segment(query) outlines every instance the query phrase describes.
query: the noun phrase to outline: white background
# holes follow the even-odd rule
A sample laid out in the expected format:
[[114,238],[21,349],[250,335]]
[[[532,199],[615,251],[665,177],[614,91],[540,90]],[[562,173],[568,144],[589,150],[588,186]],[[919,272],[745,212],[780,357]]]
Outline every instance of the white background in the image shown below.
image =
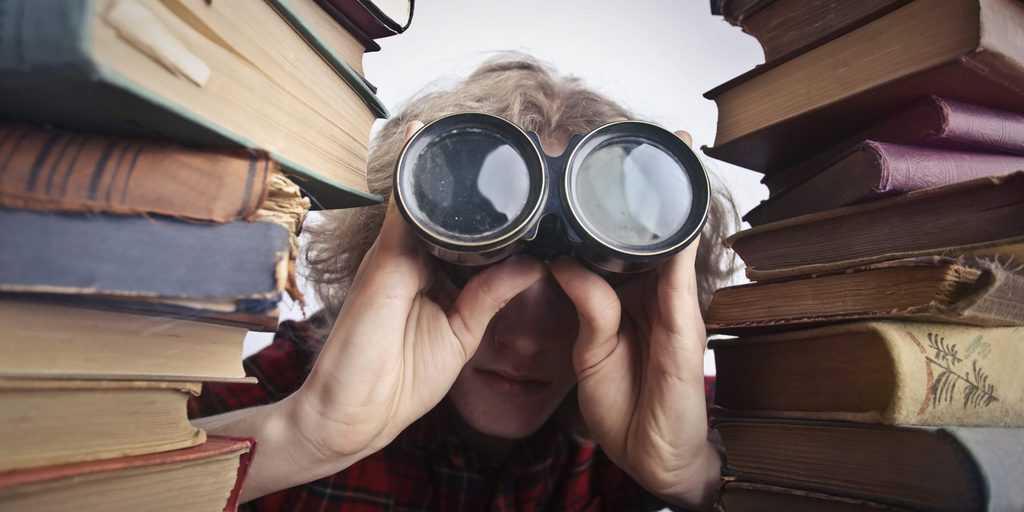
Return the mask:
[[[400,35],[378,41],[383,50],[365,55],[364,66],[367,78],[378,87],[378,95],[391,112],[398,112],[409,98],[426,87],[443,87],[470,73],[480,62],[503,50],[524,51],[554,66],[560,72],[581,77],[588,86],[611,97],[641,117],[673,130],[684,129],[692,133],[695,146],[713,145],[717,112],[715,104],[701,94],[764,61],[759,43],[719,17],[711,16],[707,0],[418,0],[410,30]],[[741,213],[747,211],[767,195],[766,189],[759,182],[760,175],[705,157],[708,166],[732,192]],[[268,342],[264,334],[247,337],[246,355]],[[296,311],[286,309],[285,316],[296,317]]]

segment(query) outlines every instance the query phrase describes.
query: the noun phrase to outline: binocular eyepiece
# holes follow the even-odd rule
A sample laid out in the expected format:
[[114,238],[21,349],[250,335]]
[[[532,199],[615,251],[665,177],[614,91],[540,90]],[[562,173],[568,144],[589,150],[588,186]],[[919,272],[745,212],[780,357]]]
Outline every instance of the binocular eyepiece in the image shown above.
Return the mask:
[[476,266],[490,264],[518,252],[528,252],[546,260],[568,253],[599,270],[616,274],[646,271],[685,247],[699,235],[708,215],[710,188],[707,173],[694,151],[671,132],[650,123],[630,121],[609,123],[586,134],[573,135],[561,156],[549,157],[541,149],[540,138],[499,117],[477,112],[446,116],[421,128],[408,140],[398,160],[394,181],[395,202],[431,254],[455,265]]

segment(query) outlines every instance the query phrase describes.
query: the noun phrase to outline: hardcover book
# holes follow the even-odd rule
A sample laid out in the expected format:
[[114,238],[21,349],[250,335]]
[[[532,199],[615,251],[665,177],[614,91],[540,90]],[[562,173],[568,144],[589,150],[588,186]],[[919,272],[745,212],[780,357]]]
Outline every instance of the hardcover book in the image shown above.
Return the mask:
[[1024,171],[1002,176],[982,178],[951,185],[916,191],[900,196],[806,215],[763,225],[734,234],[726,241],[747,264],[747,276],[754,281],[820,273],[898,258],[931,255],[988,254],[1014,257],[1018,262],[1024,255],[1021,245],[1024,241]]
[[342,24],[351,24],[368,37],[372,39],[384,38],[404,32],[411,23],[414,10],[414,0],[316,0]]
[[842,35],[863,25],[908,2],[910,0],[862,0],[853,2],[841,0],[782,0],[746,1],[728,0],[723,7],[728,22],[742,27],[743,31],[755,37],[763,48],[766,62],[771,62],[792,57]]
[[947,425],[1024,427],[1024,377],[1018,367],[1024,355],[1023,327],[986,328],[930,322],[869,321],[848,323],[733,339],[712,340],[717,370],[715,407],[722,416],[810,418],[894,425]]
[[0,243],[0,291],[7,292],[82,295],[124,299],[129,301],[152,300],[217,302],[232,309],[243,301],[276,301],[286,286],[289,269],[289,235],[281,225],[264,222],[235,222],[224,224],[201,224],[165,219],[103,215],[80,215],[0,209],[0,232],[17,243]]
[[265,152],[286,167],[300,184],[326,208],[371,204],[379,199],[366,191],[365,172],[369,132],[374,119],[387,113],[360,79],[345,80],[303,37],[266,2],[225,3],[196,0],[145,2],[137,0],[10,0],[0,4],[0,105],[6,118],[27,119],[99,133],[144,135],[204,147],[238,147]]
[[811,155],[810,150],[833,144],[865,128],[874,120],[897,111],[920,97],[932,94],[1007,111],[1024,111],[1024,4],[1016,0],[916,0],[853,31],[777,65],[761,66],[705,94],[718,103],[719,117],[715,146],[705,151],[714,158],[759,171],[781,169]]
[[709,306],[706,324],[710,332],[732,334],[764,332],[832,322],[866,319],[897,319],[944,322],[984,326],[1003,326],[1024,325],[1024,276],[990,260],[961,261],[940,257],[923,257],[878,263],[846,271],[782,281],[761,282],[722,288],[716,291]]
[[949,512],[971,510],[1009,511],[1024,509],[1024,493],[1018,478],[1024,469],[1024,429],[961,427],[905,428],[789,420],[729,419],[716,421],[715,427],[721,435],[729,455],[723,472],[738,481],[753,482],[871,501],[913,509]]
[[767,172],[761,180],[768,187],[771,198],[778,196],[789,189],[812,178],[852,149],[866,140],[914,146],[920,146],[969,152],[1005,154],[1024,156],[1024,114],[997,110],[944,98],[931,96],[917,102],[910,107],[880,121],[870,128],[839,143],[828,147],[791,167]]
[[199,396],[199,383],[163,382],[0,378],[0,473],[14,469],[161,452],[201,444],[206,438],[204,431],[190,425],[187,416],[187,403],[190,396]]
[[744,216],[744,220],[755,226],[812,213],[923,189],[957,183],[983,177],[996,176],[1024,169],[1024,156],[1003,154],[967,152],[892,144],[868,140],[853,147],[810,179],[762,203]]
[[839,512],[909,512],[907,508],[892,506],[872,501],[828,494],[786,487],[739,481],[732,477],[725,477],[722,487],[719,502],[724,512],[760,510],[784,510],[788,512],[816,512],[820,511]]
[[119,458],[111,460],[63,465],[0,474],[0,509],[40,512],[66,511],[71,503],[76,511],[118,512],[154,511],[179,512],[184,510],[200,512],[232,512],[237,509],[240,491],[248,471],[255,445],[254,440],[211,436],[206,443],[192,448],[158,454]]
[[0,297],[0,354],[0,377],[35,377],[69,379],[207,381],[254,381],[246,377],[241,365],[241,354],[247,329],[152,314],[147,315],[74,306],[58,303]]

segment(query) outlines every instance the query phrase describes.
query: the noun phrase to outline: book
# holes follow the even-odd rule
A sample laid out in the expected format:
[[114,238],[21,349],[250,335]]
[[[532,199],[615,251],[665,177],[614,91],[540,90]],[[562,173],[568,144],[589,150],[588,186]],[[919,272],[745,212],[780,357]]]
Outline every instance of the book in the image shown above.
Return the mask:
[[267,2],[244,2],[244,7],[200,0],[145,2],[136,0],[50,1],[12,0],[0,4],[0,105],[5,118],[37,121],[90,132],[120,135],[142,135],[202,147],[235,147],[263,151],[282,164],[305,190],[326,208],[371,204],[380,198],[367,192],[365,177],[368,135],[374,119],[387,113],[359,77],[343,78],[344,72],[330,64]]
[[808,180],[760,204],[742,218],[754,226],[867,201],[937,186],[948,185],[982,177],[995,176],[1024,169],[1024,156],[1003,154],[969,152],[902,145],[866,140],[857,145]]
[[1002,176],[981,178],[956,184],[911,192],[901,196],[801,216],[763,225],[734,234],[726,241],[747,264],[747,276],[756,281],[819,273],[904,257],[944,254],[1004,254],[1024,259],[1021,245],[1024,240],[1024,171]]
[[9,378],[31,377],[73,379],[203,381],[235,381],[254,382],[244,374],[241,364],[242,347],[248,329],[169,317],[81,307],[54,302],[36,301],[0,296],[0,354],[0,377]]
[[897,111],[921,97],[932,94],[1007,111],[1024,111],[1024,38],[1020,37],[1024,21],[1024,5],[1016,0],[922,0],[909,3],[857,29],[786,61],[755,69],[704,94],[718,104],[719,116],[715,146],[705,150],[709,156],[757,171],[784,168],[808,156],[813,149],[828,146],[866,127],[874,120]]
[[384,38],[404,32],[411,24],[414,8],[414,0],[316,0],[341,23],[354,25],[362,33],[372,39]]
[[709,331],[715,333],[737,334],[778,330],[831,322],[879,318],[944,322],[984,326],[1024,325],[1024,275],[993,261],[982,259],[957,259],[941,257],[921,257],[878,263],[844,271],[789,280],[752,283],[717,289],[708,308],[706,324]]
[[854,2],[839,0],[771,0],[756,2],[728,0],[722,8],[728,14],[725,19],[734,25],[741,26],[744,32],[756,38],[763,48],[766,62],[780,60],[799,54],[824,42],[838,37],[867,23],[906,3],[910,0],[865,0]]
[[1024,354],[1023,327],[977,327],[921,321],[862,321],[762,335],[712,341],[717,371],[715,407],[722,416],[809,418],[894,425],[1024,426],[1024,376],[1017,369]]
[[1024,491],[1019,484],[1019,477],[1024,468],[1024,429],[963,427],[891,427],[793,420],[722,419],[714,423],[729,453],[723,473],[741,480],[873,501],[920,510],[948,511],[981,510],[1003,511],[1024,509]]
[[239,310],[241,301],[276,303],[289,280],[289,235],[283,227],[275,223],[242,221],[223,224],[201,224],[168,219],[108,215],[104,214],[84,215],[9,209],[0,209],[0,232],[17,243],[0,243],[0,292],[39,293],[123,298],[130,301],[163,300],[187,305],[191,301],[213,307],[217,304],[229,311]]
[[812,178],[864,140],[871,140],[889,143],[985,153],[997,153],[1024,156],[1024,113],[997,110],[944,98],[930,96],[915,103],[911,106],[877,122],[871,127],[839,143],[826,148],[791,167],[779,170],[771,170],[762,177],[762,183],[768,187],[770,197],[778,196],[791,188]]
[[187,402],[190,396],[199,396],[199,383],[167,382],[0,378],[0,472],[16,469],[160,452],[202,444],[206,437],[203,431],[191,425],[187,418]]
[[[278,165],[266,156],[238,152],[197,150],[164,142],[133,138],[120,138],[61,131],[27,125],[0,124],[0,172],[5,177],[0,184],[0,206],[50,211],[105,212],[130,215],[159,214],[199,221],[222,222],[254,219],[261,208],[276,206],[268,198],[273,195],[271,189],[287,182]],[[301,217],[309,207],[309,201],[297,193],[297,187],[291,186],[295,192],[286,199],[285,210],[297,210]]]
[[0,510],[30,510],[36,512],[65,511],[71,503],[76,511],[163,511],[230,512],[237,509],[241,487],[245,480],[255,446],[253,440],[211,436],[207,442],[196,447],[163,453],[49,467],[0,474]]
[[302,34],[308,43],[319,51],[323,58],[340,62],[331,64],[337,67],[347,67],[365,80],[363,65],[364,52],[377,51],[381,48],[370,39],[366,45],[361,38],[335,21],[332,16],[317,4],[315,0],[270,0],[273,7]]
[[871,501],[785,487],[740,481],[728,477],[724,479],[719,498],[723,512],[759,510],[771,511],[782,510],[789,512],[815,512],[820,511],[843,512],[909,512],[907,509]]

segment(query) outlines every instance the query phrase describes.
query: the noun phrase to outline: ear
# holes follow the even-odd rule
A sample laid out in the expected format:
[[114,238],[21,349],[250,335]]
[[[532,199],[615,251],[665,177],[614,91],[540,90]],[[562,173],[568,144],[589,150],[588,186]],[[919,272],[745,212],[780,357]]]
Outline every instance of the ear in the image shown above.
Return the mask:
[[680,130],[673,133],[686,144],[692,148],[692,138],[689,132],[684,130]]

